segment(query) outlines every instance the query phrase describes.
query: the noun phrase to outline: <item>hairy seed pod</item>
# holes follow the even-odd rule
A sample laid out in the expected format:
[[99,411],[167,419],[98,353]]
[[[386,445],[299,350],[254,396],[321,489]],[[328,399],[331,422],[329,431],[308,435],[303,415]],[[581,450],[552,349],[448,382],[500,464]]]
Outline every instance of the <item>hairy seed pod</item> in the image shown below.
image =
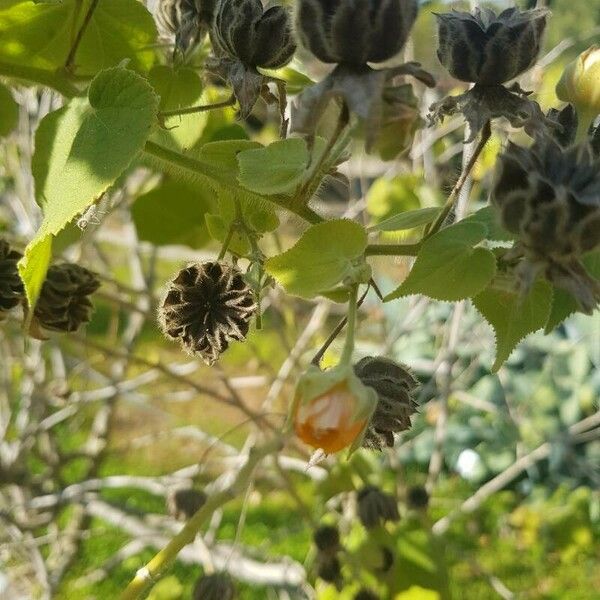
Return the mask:
[[454,11],[449,13],[437,14],[439,39],[438,57],[443,66],[457,79],[482,85],[498,85],[510,81],[531,67],[535,62],[539,53],[542,36],[549,11],[544,8],[522,11],[516,8],[509,8],[497,15],[491,10],[486,8],[478,9],[472,13]]
[[236,590],[233,582],[230,576],[226,573],[215,573],[213,574],[201,576],[196,583],[193,593],[193,600],[233,600],[236,596]]
[[387,521],[395,522],[400,519],[396,500],[390,495],[382,491],[375,486],[366,486],[357,493],[357,510],[360,520],[367,529],[371,529]]
[[158,0],[155,15],[155,19],[160,36],[165,39],[171,39],[174,35],[176,48],[183,52],[187,52],[198,45],[208,31],[212,18],[212,12],[214,0]]
[[385,61],[396,55],[403,47],[416,18],[418,8],[416,0],[299,0],[297,15],[297,28],[301,42],[309,50],[322,62],[361,66],[369,62],[377,63]]
[[209,365],[215,362],[221,353],[226,350],[231,340],[243,341],[248,333],[250,321],[256,310],[253,294],[238,268],[224,262],[210,261],[203,263],[192,263],[180,271],[170,283],[159,309],[159,323],[164,333],[168,338],[178,341],[188,353],[199,356]]
[[289,15],[287,9],[281,6],[273,6],[264,11],[261,0],[217,0],[213,23],[213,45],[217,53],[236,59],[248,67],[279,68],[291,60],[296,48]]
[[313,539],[318,550],[325,553],[335,554],[340,548],[340,538],[338,528],[334,526],[324,525],[316,529],[313,536]]
[[377,404],[366,431],[362,446],[380,450],[385,446],[394,447],[394,433],[404,431],[410,428],[411,424],[410,418],[417,408],[413,395],[419,383],[408,367],[384,357],[365,357],[354,366],[354,371],[363,384],[374,389],[377,394]]
[[74,332],[90,321],[93,306],[89,298],[100,286],[100,281],[94,273],[76,264],[66,263],[59,265],[51,266],[48,270],[39,298],[34,311],[34,317],[38,324],[47,330],[63,332]]
[[167,498],[167,508],[169,513],[178,520],[186,520],[190,518],[203,506],[207,499],[205,494],[199,490],[191,488],[184,488],[171,491]]
[[0,239],[0,319],[2,319],[4,313],[17,306],[22,300],[24,296],[24,292],[23,285],[18,273],[17,264],[22,256],[19,252],[13,250],[5,240]]
[[590,147],[586,144],[562,148],[553,138],[545,137],[537,140],[531,148],[524,148],[511,143],[500,158],[491,201],[498,211],[503,227],[517,236],[527,262],[543,272],[549,280],[573,294],[585,312],[590,312],[600,299],[600,283],[588,276],[580,262],[582,254],[600,248],[600,160],[594,158]]

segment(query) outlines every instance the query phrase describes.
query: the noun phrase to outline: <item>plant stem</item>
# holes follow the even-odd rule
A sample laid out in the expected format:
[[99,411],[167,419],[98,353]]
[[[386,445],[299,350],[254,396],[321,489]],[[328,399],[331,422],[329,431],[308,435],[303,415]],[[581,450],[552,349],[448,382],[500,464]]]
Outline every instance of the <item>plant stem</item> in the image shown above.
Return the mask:
[[230,226],[227,234],[223,243],[219,254],[216,260],[220,261],[224,258],[226,253],[235,231],[235,226],[233,221]]
[[158,117],[164,119],[173,116],[178,116],[199,113],[231,106],[236,103],[236,97],[233,95],[221,102],[205,105],[163,111],[159,112]]
[[369,244],[364,252],[366,256],[380,255],[389,256],[416,256],[421,248],[423,242],[418,242],[413,244]]
[[94,12],[96,10],[99,0],[91,0],[90,5],[85,15],[81,26],[77,33],[66,59],[64,67],[67,71],[71,71],[73,67],[75,57],[79,46],[82,40],[84,34],[90,22]]
[[577,111],[577,117],[578,123],[575,138],[575,143],[579,143],[584,141],[587,139],[590,126],[591,126],[596,116],[593,112]]
[[457,199],[473,168],[491,135],[491,125],[489,121],[482,128],[480,139],[471,156],[464,167],[455,185],[449,195],[447,200],[440,213],[430,228],[426,232],[424,239],[430,237],[440,230],[453,207]]
[[55,90],[67,98],[71,98],[80,94],[79,89],[72,84],[64,75],[60,73],[34,67],[0,62],[0,76],[12,79],[18,79],[45,86]]
[[205,503],[189,520],[179,533],[143,567],[138,571],[121,595],[121,600],[134,600],[142,597],[147,590],[152,584],[176,558],[182,548],[193,541],[201,527],[214,511],[243,493],[250,481],[255,468],[262,459],[271,454],[278,452],[283,446],[283,438],[279,436],[262,445],[250,450],[246,463],[240,470],[232,483],[225,489],[212,495]]
[[354,346],[355,331],[356,327],[357,308],[358,284],[353,284],[351,291],[348,305],[347,324],[347,328],[345,342],[340,361],[341,364],[346,364],[350,363]]

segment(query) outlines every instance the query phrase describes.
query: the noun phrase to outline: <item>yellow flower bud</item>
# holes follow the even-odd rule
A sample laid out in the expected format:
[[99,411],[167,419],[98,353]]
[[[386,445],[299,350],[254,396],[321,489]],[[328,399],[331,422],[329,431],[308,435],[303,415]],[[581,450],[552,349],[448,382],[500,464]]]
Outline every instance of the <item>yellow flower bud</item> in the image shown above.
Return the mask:
[[559,99],[573,104],[581,119],[584,115],[589,119],[600,113],[600,46],[592,46],[581,54],[566,67],[556,88],[556,92]]

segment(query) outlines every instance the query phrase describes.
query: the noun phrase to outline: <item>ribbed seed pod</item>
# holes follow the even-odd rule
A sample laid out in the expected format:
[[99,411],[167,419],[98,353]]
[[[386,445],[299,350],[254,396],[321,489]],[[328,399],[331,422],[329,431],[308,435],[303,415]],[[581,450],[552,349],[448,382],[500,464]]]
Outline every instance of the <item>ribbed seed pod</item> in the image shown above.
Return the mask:
[[237,60],[249,67],[278,68],[290,61],[296,48],[288,12],[283,6],[273,6],[264,11],[261,0],[217,0],[213,24],[213,45],[217,54],[221,54]]
[[178,520],[187,520],[197,512],[203,505],[206,501],[206,495],[199,490],[191,488],[173,490],[167,497],[167,508],[169,513]]
[[534,64],[540,51],[541,40],[549,11],[544,8],[522,11],[516,8],[509,8],[497,15],[492,10],[485,8],[478,8],[472,13],[454,11],[449,13],[437,14],[439,39],[438,57],[443,66],[457,79],[486,86],[503,84],[515,78]]
[[357,493],[357,509],[358,515],[362,523],[367,529],[371,529],[387,521],[396,522],[400,517],[396,500],[390,495],[385,493],[375,486],[366,486]]
[[155,19],[160,36],[165,39],[175,38],[176,48],[185,53],[197,45],[203,38],[208,31],[212,18],[213,5],[215,0],[159,0],[155,14]]
[[94,273],[76,264],[67,263],[51,266],[48,270],[39,298],[34,311],[34,316],[37,323],[47,330],[65,332],[74,332],[90,321],[93,306],[89,298],[100,286],[100,281]]
[[416,18],[417,12],[417,0],[299,0],[297,15],[297,27],[301,43],[323,62],[360,66],[370,62],[377,63],[390,59],[402,49]]
[[583,254],[600,247],[600,160],[594,157],[588,144],[562,148],[553,138],[539,138],[531,148],[524,148],[511,143],[500,158],[491,201],[498,211],[503,227],[518,236],[519,246],[527,259],[522,268],[531,270],[524,278],[529,285],[540,270],[554,284],[567,290],[577,299],[583,312],[591,312],[600,300],[600,282],[588,276],[580,261]]
[[196,583],[193,593],[193,600],[233,600],[236,596],[236,590],[233,581],[227,573],[216,573],[214,574],[201,576]]
[[18,273],[17,264],[22,256],[20,253],[10,248],[9,244],[4,240],[0,240],[0,319],[2,319],[4,313],[17,306],[23,298],[24,294],[23,285]]
[[365,357],[354,366],[354,371],[364,385],[371,387],[377,392],[378,401],[375,410],[367,427],[363,442],[364,447],[381,450],[384,446],[393,447],[394,443],[394,433],[404,431],[410,428],[411,424],[410,417],[417,410],[414,395],[418,382],[408,367],[384,357]]
[[211,261],[203,263],[193,263],[182,269],[170,283],[158,313],[160,326],[167,337],[180,343],[188,353],[199,356],[209,365],[215,362],[221,353],[225,351],[232,340],[243,341],[248,333],[251,318],[256,310],[253,294],[238,268],[224,262]]

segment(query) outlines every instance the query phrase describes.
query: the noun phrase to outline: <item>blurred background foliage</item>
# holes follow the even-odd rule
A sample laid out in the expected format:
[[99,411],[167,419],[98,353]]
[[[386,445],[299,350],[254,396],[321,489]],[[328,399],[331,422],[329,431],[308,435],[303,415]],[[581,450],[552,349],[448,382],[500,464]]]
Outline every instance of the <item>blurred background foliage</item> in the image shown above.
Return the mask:
[[[366,451],[308,470],[259,472],[249,495],[228,504],[209,526],[211,539],[243,547],[246,555],[266,562],[287,557],[306,568],[308,582],[320,600],[350,600],[362,586],[394,600],[476,599],[497,598],[592,600],[600,595],[600,429],[575,433],[572,426],[597,412],[600,393],[600,316],[571,318],[546,337],[538,333],[523,341],[496,375],[489,372],[494,359],[494,336],[471,305],[464,305],[457,347],[449,361],[452,386],[436,371],[452,312],[450,305],[411,297],[383,305],[371,291],[361,312],[357,357],[379,353],[411,365],[421,382],[418,415],[392,451],[377,455]],[[4,401],[17,403],[30,384],[52,399],[40,409],[41,422],[76,402],[74,415],[52,426],[52,437],[36,439],[25,455],[24,471],[2,472],[1,516],[0,585],[34,597],[41,592],[37,568],[26,553],[32,539],[38,541],[40,559],[55,559],[52,542],[67,531],[76,509],[67,502],[55,510],[52,520],[33,527],[21,537],[11,520],[11,504],[26,496],[42,496],[87,480],[123,476],[163,481],[163,494],[137,485],[101,486],[93,491],[102,502],[148,525],[173,531],[173,522],[163,523],[170,473],[199,463],[192,483],[202,489],[227,469],[227,453],[210,435],[237,450],[253,429],[235,405],[223,405],[163,372],[144,380],[154,364],[175,365],[197,384],[231,385],[249,407],[259,408],[287,357],[318,307],[273,291],[268,297],[261,331],[253,331],[246,345],[235,344],[214,370],[186,361],[158,334],[152,312],[164,281],[188,259],[216,255],[219,246],[209,239],[223,236],[230,213],[209,194],[135,166],[111,195],[110,213],[82,234],[73,226],[60,235],[56,247],[110,275],[85,335],[23,348],[17,322],[6,322],[1,333]],[[423,138],[417,133],[412,149],[390,164],[357,152],[344,168],[350,183],[350,201],[340,201],[334,187],[320,190],[320,208],[333,214],[359,215],[366,224],[375,224],[405,210],[440,206],[460,170],[463,131],[460,122],[444,126],[428,154],[415,152]],[[114,522],[87,513],[77,550],[51,596],[60,600],[116,598],[134,572],[154,555],[153,543]],[[544,108],[559,105],[553,90],[564,65],[600,36],[600,3],[592,0],[551,0],[553,13],[540,64],[524,77]],[[19,165],[19,157],[29,150],[32,113],[56,99],[25,87],[17,92],[21,112],[19,133],[4,141],[0,157],[0,222],[4,233],[16,241],[31,233],[29,181]],[[237,121],[234,109],[174,118],[173,129],[160,132],[162,143],[194,153],[209,141],[232,139],[275,140],[278,126],[272,112],[259,105],[245,124]],[[135,355],[144,360],[126,362],[120,375],[134,385],[109,395],[111,407],[105,447],[94,465],[82,452],[105,398],[95,399],[94,389],[114,385],[119,353],[135,313],[144,317],[135,341]],[[424,2],[408,51],[438,77],[440,92],[456,88],[435,58],[435,20],[430,13],[469,3]],[[148,77],[162,93],[162,109],[184,93],[189,106],[216,98],[220,90],[204,87],[193,69],[172,71],[159,64]],[[356,490],[372,484],[399,498],[400,521],[366,530],[356,512]],[[343,584],[336,586],[320,578],[312,535],[319,523],[337,524],[342,536],[341,564]],[[151,591],[151,600],[188,599],[202,567],[181,561]],[[484,206],[502,135],[495,135],[474,170],[471,196],[474,207]],[[241,577],[238,586],[240,599],[303,598],[302,586],[262,586]],[[383,293],[392,291],[407,270],[406,262],[374,259],[375,277]],[[342,312],[333,305],[296,361],[297,373],[328,335]],[[298,224],[266,207],[260,219],[267,232],[278,217],[285,227],[266,240],[274,248],[290,244]],[[291,378],[282,388],[271,410],[281,423],[291,391]],[[385,232],[390,241],[414,239],[415,230]],[[26,471],[32,487],[19,492],[9,489]],[[341,348],[336,342],[326,354],[324,364],[334,364]],[[137,539],[142,547],[114,561],[119,551]],[[134,280],[144,286],[147,303],[130,290]],[[435,98],[420,89],[419,103],[424,110]],[[2,433],[9,446],[17,431],[10,426]],[[315,77],[323,67],[307,64],[305,71]],[[47,470],[51,471],[57,487],[47,488]],[[306,452],[288,451],[306,461]]]

